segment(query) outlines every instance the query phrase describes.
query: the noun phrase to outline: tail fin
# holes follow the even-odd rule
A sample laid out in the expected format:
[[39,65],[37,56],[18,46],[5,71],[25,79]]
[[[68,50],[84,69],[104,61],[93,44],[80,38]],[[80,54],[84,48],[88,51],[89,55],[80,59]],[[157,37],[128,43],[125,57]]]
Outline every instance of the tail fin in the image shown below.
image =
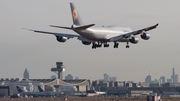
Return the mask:
[[73,3],[70,3],[71,11],[73,22],[74,26],[75,25],[81,26],[84,25],[83,21],[81,19],[79,14],[78,13],[78,12],[75,7]]
[[23,92],[19,86],[16,86],[17,90],[19,93]]
[[39,92],[44,92],[44,91],[39,85],[38,88]]
[[96,91],[94,87],[93,86],[93,90],[96,94]]

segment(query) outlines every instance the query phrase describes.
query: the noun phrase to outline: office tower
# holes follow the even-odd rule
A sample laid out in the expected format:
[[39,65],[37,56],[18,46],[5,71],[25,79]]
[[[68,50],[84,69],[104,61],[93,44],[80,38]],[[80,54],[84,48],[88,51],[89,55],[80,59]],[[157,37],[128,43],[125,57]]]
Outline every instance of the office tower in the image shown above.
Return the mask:
[[163,76],[161,77],[160,78],[160,82],[161,84],[165,84],[166,80],[165,82],[165,77]]
[[175,71],[173,67],[172,72],[172,73],[171,80],[172,78],[172,83],[175,83]]
[[109,81],[109,75],[105,74],[104,75],[104,81]]
[[27,69],[28,68],[26,68],[23,74],[23,78],[25,79],[29,79],[29,73]]
[[149,76],[146,76],[145,81],[147,83],[151,83],[151,75],[147,75]]
[[178,83],[178,74],[176,74],[175,77],[175,83]]
[[73,76],[71,74],[67,74],[69,75],[65,76],[65,80],[73,80]]

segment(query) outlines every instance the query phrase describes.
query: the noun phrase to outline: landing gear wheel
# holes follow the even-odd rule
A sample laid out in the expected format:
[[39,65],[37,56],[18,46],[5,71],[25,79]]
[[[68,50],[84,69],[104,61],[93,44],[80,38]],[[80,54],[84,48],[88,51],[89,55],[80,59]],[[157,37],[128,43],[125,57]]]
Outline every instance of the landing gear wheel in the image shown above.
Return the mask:
[[93,43],[92,45],[92,49],[96,49],[97,46],[96,43]]
[[109,44],[104,44],[104,47],[109,47]]
[[92,49],[96,49],[96,47],[94,46],[92,46]]
[[129,48],[129,45],[126,45],[126,48]]
[[114,48],[118,48],[119,43],[115,42],[114,43]]
[[129,48],[129,44],[128,46],[129,42],[127,42],[126,48]]
[[102,47],[102,43],[99,43],[98,41],[97,47],[100,47],[98,48]]

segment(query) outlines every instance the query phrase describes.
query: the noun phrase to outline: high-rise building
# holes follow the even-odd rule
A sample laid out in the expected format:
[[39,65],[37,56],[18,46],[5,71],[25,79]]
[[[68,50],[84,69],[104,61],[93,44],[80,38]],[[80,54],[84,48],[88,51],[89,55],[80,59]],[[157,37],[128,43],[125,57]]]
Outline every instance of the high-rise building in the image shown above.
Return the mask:
[[172,72],[172,73],[171,80],[172,78],[172,83],[175,83],[175,71],[173,67]]
[[176,74],[175,77],[175,83],[178,83],[178,74]]
[[104,81],[109,81],[109,75],[105,74],[104,75]]
[[29,73],[27,69],[28,68],[26,68],[23,74],[23,78],[25,79],[29,79]]
[[151,75],[147,75],[149,76],[146,76],[145,81],[147,83],[151,83]]
[[163,77],[160,77],[160,82],[161,84],[165,84],[166,80],[165,82],[165,76],[161,76]]
[[67,74],[69,75],[65,76],[65,79],[68,80],[73,80],[73,76],[71,74]]
[[172,71],[171,80],[172,78],[172,83],[178,83],[178,74],[175,74],[175,69],[173,67]]

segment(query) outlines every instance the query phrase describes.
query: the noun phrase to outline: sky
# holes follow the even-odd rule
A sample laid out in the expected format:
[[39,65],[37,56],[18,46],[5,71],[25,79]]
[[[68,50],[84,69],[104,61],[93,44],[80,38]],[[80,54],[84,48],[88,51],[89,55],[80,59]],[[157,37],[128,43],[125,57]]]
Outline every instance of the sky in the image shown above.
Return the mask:
[[[180,49],[179,41],[180,35],[179,31],[180,25],[180,18],[179,7],[180,1],[178,0],[135,0],[137,1],[129,0],[70,0],[1,0],[0,5],[0,78],[22,78],[24,70],[27,68],[30,74],[30,78],[48,78],[56,74],[50,71],[51,68],[56,66],[57,61],[63,62],[66,68],[64,75],[71,74],[75,77],[78,77],[84,79],[102,79],[105,72],[109,75],[117,77],[117,81],[128,81],[143,82],[145,77],[150,73],[153,79],[159,79],[160,76],[165,76],[167,80],[171,76],[173,66],[175,69],[175,73],[180,75],[180,59],[179,55]],[[63,29],[49,27],[49,25],[54,25],[71,26],[72,24],[69,2],[73,2],[75,5],[82,19],[85,24],[90,24],[94,23],[98,26],[118,25],[131,27],[133,31],[136,30],[148,27],[157,23],[160,25],[155,29],[148,32],[152,37],[148,40],[142,40],[138,34],[139,44],[131,44],[129,49],[125,49],[126,43],[120,43],[119,48],[114,50],[112,42],[109,48],[105,48],[91,49],[91,45],[87,46],[83,45],[80,41],[75,38],[68,40],[64,43],[59,43],[54,35],[48,35],[24,30],[21,28],[27,28],[46,31],[65,33],[72,34],[76,34],[75,32]]]

